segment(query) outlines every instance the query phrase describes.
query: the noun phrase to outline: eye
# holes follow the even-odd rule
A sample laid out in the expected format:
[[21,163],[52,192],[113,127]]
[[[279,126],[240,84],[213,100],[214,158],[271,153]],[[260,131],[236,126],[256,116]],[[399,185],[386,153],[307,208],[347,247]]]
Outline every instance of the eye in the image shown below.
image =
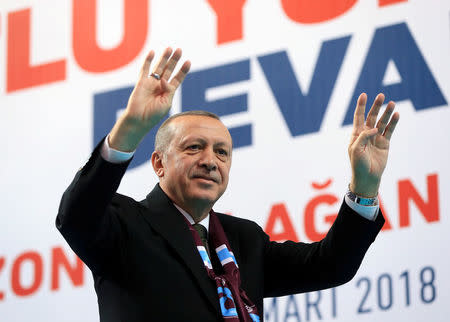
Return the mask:
[[224,156],[228,156],[228,151],[224,149],[218,149],[217,152],[219,155]]
[[201,146],[198,144],[193,144],[191,145],[190,146],[189,144],[188,149],[192,151],[196,151],[200,150]]

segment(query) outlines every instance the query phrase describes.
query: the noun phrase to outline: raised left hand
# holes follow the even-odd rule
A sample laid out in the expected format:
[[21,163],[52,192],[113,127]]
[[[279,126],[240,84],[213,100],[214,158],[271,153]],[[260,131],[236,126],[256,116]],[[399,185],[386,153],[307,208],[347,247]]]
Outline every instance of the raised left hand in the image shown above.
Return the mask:
[[388,157],[390,140],[399,119],[399,112],[393,114],[395,103],[391,101],[387,104],[386,110],[377,122],[378,114],[385,98],[383,93],[378,94],[365,120],[365,108],[367,100],[367,95],[363,92],[358,99],[354,115],[352,134],[348,150],[352,169],[352,179],[349,187],[351,191],[360,196],[371,198],[377,195],[381,177],[386,165]]

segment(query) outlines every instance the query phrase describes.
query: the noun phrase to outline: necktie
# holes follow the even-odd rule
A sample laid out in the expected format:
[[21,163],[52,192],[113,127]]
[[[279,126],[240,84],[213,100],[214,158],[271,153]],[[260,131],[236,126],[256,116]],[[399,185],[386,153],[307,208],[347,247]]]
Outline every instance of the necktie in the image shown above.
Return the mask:
[[194,224],[193,227],[197,232],[202,242],[205,247],[208,254],[210,257],[209,244],[208,246],[207,229],[203,225],[199,224]]

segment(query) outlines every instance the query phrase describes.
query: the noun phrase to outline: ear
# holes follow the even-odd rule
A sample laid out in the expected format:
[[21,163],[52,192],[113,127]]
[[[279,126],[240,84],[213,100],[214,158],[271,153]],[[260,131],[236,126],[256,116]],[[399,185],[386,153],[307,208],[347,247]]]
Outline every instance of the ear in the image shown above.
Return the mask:
[[151,159],[152,165],[155,172],[158,177],[161,178],[164,176],[164,167],[163,162],[162,153],[158,151],[154,151],[152,154]]

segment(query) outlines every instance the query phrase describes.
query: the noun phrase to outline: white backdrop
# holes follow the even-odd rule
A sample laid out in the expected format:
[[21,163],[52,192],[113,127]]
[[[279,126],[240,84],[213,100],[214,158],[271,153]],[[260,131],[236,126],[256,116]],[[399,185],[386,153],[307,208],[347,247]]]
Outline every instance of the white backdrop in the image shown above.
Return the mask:
[[[320,237],[329,227],[329,215],[337,212],[350,177],[346,148],[350,132],[347,113],[355,104],[355,95],[367,90],[370,102],[378,91],[385,91],[388,100],[396,100],[401,119],[393,138],[389,164],[384,174],[380,195],[388,222],[367,255],[356,277],[346,285],[335,289],[277,299],[266,299],[266,321],[448,321],[450,292],[448,246],[450,175],[449,129],[450,67],[449,1],[387,0],[308,1],[296,0],[201,0],[193,1],[171,0],[76,0],[70,1],[2,0],[0,8],[0,134],[2,138],[0,168],[2,206],[0,226],[0,321],[98,321],[97,303],[90,272],[79,263],[54,226],[60,197],[78,169],[83,165],[98,138],[105,134],[120,111],[148,50],[153,48],[159,55],[167,45],[183,48],[183,57],[192,60],[192,72],[177,95],[171,113],[191,108],[203,108],[222,114],[236,141],[229,188],[214,209],[257,221],[274,240],[293,239],[307,242]],[[143,161],[151,154],[151,143],[141,148],[142,154],[125,175],[119,190],[137,199],[142,199],[157,181],[150,164]]]

